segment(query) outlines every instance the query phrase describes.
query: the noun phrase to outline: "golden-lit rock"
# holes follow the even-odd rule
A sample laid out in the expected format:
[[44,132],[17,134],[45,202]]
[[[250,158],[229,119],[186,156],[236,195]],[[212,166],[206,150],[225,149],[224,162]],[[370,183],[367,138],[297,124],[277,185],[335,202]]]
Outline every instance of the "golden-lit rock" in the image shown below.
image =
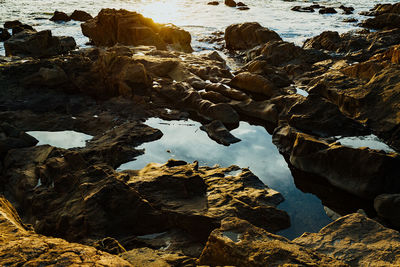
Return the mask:
[[142,45],[149,45],[154,46],[160,49],[164,50],[168,47],[175,50],[186,52],[193,52],[190,44],[191,40],[191,36],[188,32],[173,25],[167,24],[161,24],[155,23],[152,19],[143,17],[141,14],[124,10],[106,9],[102,9],[96,17],[81,24],[83,34],[91,39],[96,46],[112,46],[116,44],[131,45],[135,46]]

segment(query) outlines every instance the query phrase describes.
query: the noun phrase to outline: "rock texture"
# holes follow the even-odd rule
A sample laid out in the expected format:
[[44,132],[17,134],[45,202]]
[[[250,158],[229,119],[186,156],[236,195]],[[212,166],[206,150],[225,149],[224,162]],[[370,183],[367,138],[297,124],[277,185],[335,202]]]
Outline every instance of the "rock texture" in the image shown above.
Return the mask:
[[291,242],[285,238],[269,233],[252,225],[245,221],[233,217],[225,219],[222,223],[221,228],[215,230],[211,233],[206,246],[199,260],[201,265],[236,266],[285,266],[289,265],[320,266],[348,266],[344,263],[335,259],[302,247]]
[[263,27],[257,22],[238,24],[231,25],[225,29],[225,38],[226,48],[232,50],[239,50],[250,49],[258,45],[263,44],[269,41],[276,40],[281,40],[280,36],[275,32],[267,28]]
[[393,266],[398,265],[400,260],[398,256],[400,248],[400,236],[398,232],[384,227],[375,221],[368,218],[361,214],[355,213],[343,217],[325,227],[318,233],[305,233],[300,237],[293,240],[294,243],[314,250],[320,253],[333,256],[339,260],[345,262],[351,266]]
[[61,239],[42,236],[35,233],[24,226],[15,210],[5,198],[1,195],[0,200],[0,229],[1,233],[0,238],[0,264],[4,266],[19,265],[33,266],[56,265],[72,265],[89,266],[93,265],[104,266],[133,266],[126,261],[116,256],[97,250],[92,247],[82,245],[74,243],[69,243]]
[[141,45],[152,45],[164,50],[168,47],[174,50],[188,52],[192,52],[191,44],[191,37],[188,32],[171,24],[160,24],[154,23],[151,19],[143,17],[142,15],[135,12],[130,12],[125,10],[103,9],[99,13],[94,19],[87,21],[81,25],[83,34],[88,37],[98,46],[112,46],[116,44],[132,45],[136,46]]
[[21,32],[14,35],[6,41],[4,43],[5,50],[7,56],[24,56],[41,57],[45,57],[57,55],[61,54],[66,53],[71,50],[75,49],[76,45],[75,40],[71,37],[58,37],[52,36],[51,31],[47,30],[39,32],[29,31],[31,30],[26,30]]

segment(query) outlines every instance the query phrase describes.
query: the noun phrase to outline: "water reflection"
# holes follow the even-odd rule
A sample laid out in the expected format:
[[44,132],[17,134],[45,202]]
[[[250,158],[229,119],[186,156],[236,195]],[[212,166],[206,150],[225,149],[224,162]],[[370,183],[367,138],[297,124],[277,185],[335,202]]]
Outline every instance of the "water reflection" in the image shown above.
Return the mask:
[[319,199],[313,195],[303,193],[295,187],[290,171],[284,159],[272,143],[271,137],[263,127],[250,125],[245,122],[241,122],[240,127],[230,132],[243,141],[227,147],[218,144],[208,138],[207,134],[199,129],[200,124],[193,121],[166,121],[156,118],[152,118],[145,122],[150,126],[160,129],[165,134],[162,138],[156,141],[144,144],[145,154],[139,157],[134,161],[121,165],[118,170],[133,169],[140,169],[150,162],[165,163],[168,159],[173,158],[192,162],[197,159],[201,165],[212,166],[216,164],[226,167],[232,165],[237,165],[241,167],[248,167],[268,186],[281,192],[286,199],[279,207],[287,211],[291,218],[292,227],[279,233],[289,238],[293,238],[306,231],[311,232],[317,231],[331,221],[327,216]]
[[342,145],[354,148],[367,147],[378,150],[383,150],[387,152],[396,152],[386,144],[375,135],[371,134],[372,135],[363,136],[343,137],[344,138],[338,137],[337,141],[341,143]]
[[83,133],[72,131],[60,131],[56,132],[44,131],[29,131],[28,134],[36,138],[40,142],[36,145],[44,145],[48,144],[49,145],[66,149],[80,147],[85,147],[87,141],[93,138],[92,136]]

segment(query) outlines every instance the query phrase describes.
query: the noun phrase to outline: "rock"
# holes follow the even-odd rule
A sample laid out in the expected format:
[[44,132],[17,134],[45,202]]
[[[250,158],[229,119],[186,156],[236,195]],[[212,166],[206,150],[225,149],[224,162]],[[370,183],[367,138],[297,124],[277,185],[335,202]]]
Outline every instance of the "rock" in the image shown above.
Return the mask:
[[16,20],[12,21],[6,21],[4,24],[4,28],[7,29],[11,29],[18,26],[22,25],[22,23],[20,21]]
[[353,14],[354,8],[352,7],[347,7],[343,5],[342,4],[339,8],[343,10],[343,14],[350,15],[348,14]]
[[49,20],[57,22],[63,22],[61,21],[66,22],[71,20],[71,19],[66,13],[58,11],[55,11],[53,15]]
[[317,233],[306,233],[292,241],[299,245],[313,250],[326,255],[332,255],[337,259],[346,263],[352,266],[364,266],[368,265],[377,266],[394,266],[399,264],[399,258],[394,256],[400,252],[400,236],[398,232],[384,227],[375,221],[370,219],[358,213],[354,213],[340,218],[322,229]]
[[7,29],[0,28],[0,41],[3,42],[7,40],[11,37],[11,35],[8,31]]
[[97,249],[111,254],[117,255],[126,252],[125,248],[115,239],[110,237],[107,237],[97,241],[92,245]]
[[342,21],[348,23],[354,23],[359,21],[355,18],[347,18]]
[[12,149],[34,146],[38,143],[38,140],[15,127],[5,122],[0,124],[0,163],[4,159],[8,152]]
[[208,2],[207,5],[215,5],[213,6],[219,5],[219,2],[217,1],[210,1],[212,2]]
[[247,6],[238,6],[237,9],[240,10],[248,10],[251,9]]
[[254,74],[247,72],[242,72],[235,76],[230,82],[230,86],[247,91],[264,95],[269,98],[278,93],[279,92],[275,85],[272,82],[260,75]]
[[292,11],[303,12],[307,12],[311,13],[316,11],[311,7],[307,7],[295,6],[291,8]]
[[71,37],[58,37],[52,36],[51,31],[47,30],[39,32],[34,32],[27,30],[14,35],[4,43],[5,50],[7,56],[15,55],[24,56],[41,57],[45,57],[52,56],[68,52],[69,51],[75,49],[76,45],[75,40]]
[[303,48],[307,49],[312,48],[318,49],[322,49],[334,51],[338,49],[341,39],[338,33],[339,32],[329,31],[325,31],[319,35],[310,39],[306,40],[303,45]]
[[200,129],[206,132],[210,138],[214,140],[218,143],[228,146],[235,143],[240,142],[241,140],[232,135],[226,127],[219,121],[212,121],[211,123],[204,125],[201,126]]
[[278,121],[278,115],[279,113],[276,105],[269,100],[261,101],[255,101],[251,99],[248,99],[233,105],[239,114],[249,117],[254,119],[263,121],[264,123],[276,125]]
[[74,243],[70,243],[61,239],[39,235],[30,230],[23,224],[16,211],[4,197],[0,197],[0,228],[2,235],[0,241],[0,264],[4,266],[15,265],[29,265],[33,266],[48,265],[90,265],[92,264],[104,266],[133,266],[118,256],[111,255],[95,249],[95,248]]
[[281,39],[277,33],[267,28],[263,27],[257,22],[247,22],[249,23],[238,24],[234,24],[227,27],[225,31],[225,36],[226,48],[232,50],[241,50],[250,49],[258,45],[266,43],[270,41],[281,40]]
[[[178,227],[188,232],[200,240],[205,241],[210,233],[222,219],[233,215],[247,220],[258,226],[273,232],[289,226],[289,216],[284,212],[274,207],[283,200],[282,196],[277,192],[267,187],[252,173],[247,169],[242,169],[241,174],[229,175],[230,171],[237,170],[238,167],[221,168],[199,167],[197,162],[190,164],[180,161],[170,161],[163,165],[150,164],[141,170],[135,171],[124,171],[130,175],[128,184],[134,188],[154,206],[162,210],[175,211],[179,220],[174,222]],[[195,216],[192,220],[189,216]]]
[[246,4],[242,2],[238,2],[237,5],[237,7],[247,7],[247,5]]
[[29,30],[35,32],[37,31],[31,26],[26,24],[22,24],[12,28],[12,35],[14,35],[25,30]]
[[327,8],[321,8],[319,11],[320,14],[334,14],[338,12],[333,8],[329,7]]
[[140,248],[138,249],[134,249],[127,252],[121,254],[120,257],[131,263],[133,267],[134,266],[139,267],[143,266],[156,267],[180,266],[184,266],[191,267],[197,266],[195,259],[185,256],[181,254],[166,252],[160,250],[156,250],[149,248]]
[[370,134],[370,131],[365,128],[362,124],[343,115],[336,105],[317,95],[311,94],[306,98],[295,103],[288,112],[289,114],[289,125],[290,125],[304,132],[312,135],[325,137],[340,136],[361,136]]
[[366,148],[358,148],[358,149],[342,146],[338,143],[330,144],[303,133],[296,133],[292,151],[290,155],[290,163],[299,169],[306,172],[313,173],[326,178],[332,185],[347,191],[362,198],[371,199],[382,193],[393,193],[400,189],[400,184],[397,179],[396,168],[400,162],[400,156],[395,153],[386,153],[382,151],[374,150]]
[[344,263],[331,257],[318,253],[295,244],[283,237],[271,234],[266,231],[256,227],[245,221],[231,217],[223,220],[220,228],[213,231],[210,236],[199,260],[200,265],[221,266],[273,266],[294,265],[339,266],[347,266]]
[[70,17],[71,20],[80,21],[84,22],[93,18],[90,14],[84,11],[80,10],[74,10]]
[[399,213],[400,209],[400,194],[381,194],[383,195],[378,195],[374,200],[374,208],[376,211],[379,217],[385,219],[385,221],[389,222],[391,226],[398,228],[400,227],[400,217]]
[[236,3],[234,0],[226,0],[224,1],[225,5],[226,5],[230,7],[236,7],[237,4]]
[[400,14],[390,13],[385,13],[380,15],[379,15],[374,18],[371,18],[364,21],[360,24],[363,27],[374,29],[389,29],[398,28],[400,24]]
[[193,51],[190,45],[191,37],[189,33],[171,24],[161,24],[155,23],[150,19],[144,17],[140,14],[124,10],[106,9],[102,9],[96,17],[81,24],[83,34],[91,39],[96,46],[112,46],[118,43],[126,45],[131,45],[135,46],[142,45],[151,45],[164,50],[168,47],[186,52],[191,52]]

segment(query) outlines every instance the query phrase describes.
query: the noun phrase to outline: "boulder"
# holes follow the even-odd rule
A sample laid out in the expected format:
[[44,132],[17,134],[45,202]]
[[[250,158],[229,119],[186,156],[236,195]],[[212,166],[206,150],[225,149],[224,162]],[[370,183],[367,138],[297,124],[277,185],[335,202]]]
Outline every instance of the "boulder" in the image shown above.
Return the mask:
[[400,162],[400,156],[395,153],[386,153],[382,151],[365,148],[353,148],[342,146],[338,143],[334,143],[330,144],[324,141],[315,139],[314,137],[303,133],[296,133],[292,151],[290,155],[290,163],[302,171],[313,173],[326,178],[332,185],[347,191],[362,198],[373,199],[378,195],[384,193],[392,193],[400,191],[400,183],[396,169]]
[[8,151],[12,149],[28,147],[34,146],[39,142],[35,138],[15,127],[5,122],[0,124],[0,161],[2,161],[7,154]]
[[321,8],[319,11],[320,14],[334,14],[338,12],[333,8],[331,7],[326,7],[328,8]]
[[13,20],[15,21],[6,21],[4,24],[4,28],[6,29],[10,29],[23,25],[23,23],[17,20]]
[[211,5],[215,6],[219,5],[219,2],[217,1],[210,1],[212,2],[208,2],[207,5]]
[[200,129],[206,132],[207,132],[208,136],[212,139],[218,143],[228,146],[235,143],[240,142],[241,140],[232,135],[226,127],[219,121],[212,121],[211,123],[204,125],[201,126]]
[[49,20],[57,22],[66,22],[71,20],[71,19],[66,13],[58,11],[55,11],[53,15]]
[[290,9],[293,11],[300,12],[304,12],[311,13],[315,12],[314,8],[310,7],[295,6]]
[[400,14],[392,13],[385,13],[372,18],[370,18],[362,22],[360,26],[373,29],[387,29],[398,28],[400,24]]
[[225,33],[225,38],[226,48],[230,50],[241,50],[250,49],[258,45],[266,43],[272,41],[281,40],[280,36],[275,32],[267,28],[263,27],[257,22],[247,22],[249,23],[235,24],[231,25],[226,28]]
[[17,213],[10,203],[2,196],[0,198],[0,230],[2,234],[0,240],[0,264],[4,266],[17,265],[43,266],[46,265],[62,265],[66,266],[75,265],[83,266],[88,265],[115,266],[133,266],[128,262],[121,258],[98,250],[92,247],[74,243],[70,243],[62,239],[38,235],[23,224]]
[[340,218],[323,228],[317,233],[306,233],[299,237],[293,240],[294,243],[322,254],[334,256],[337,259],[346,263],[351,266],[395,266],[400,264],[400,260],[397,256],[400,252],[400,234],[396,231],[389,229],[359,213],[355,213]]
[[3,42],[7,40],[11,37],[11,34],[9,33],[7,29],[0,28],[0,42]]
[[102,9],[96,17],[85,22],[81,26],[83,34],[91,39],[96,46],[112,46],[118,43],[120,44],[137,46],[140,45],[148,45],[155,46],[159,49],[166,49],[169,47],[180,51],[189,52],[193,51],[190,45],[191,37],[189,33],[171,24],[162,24],[154,23],[151,19],[143,17],[142,15],[135,12],[131,12],[126,10]]
[[273,83],[269,80],[260,75],[249,73],[251,72],[243,72],[238,74],[231,80],[230,85],[235,88],[243,90],[250,92],[264,95],[268,98],[280,92]]
[[340,36],[339,36],[338,32],[330,31],[325,31],[319,35],[310,39],[306,40],[304,44],[303,43],[303,48],[307,49],[309,48],[322,49],[334,51],[338,49],[339,44],[341,40]]
[[230,217],[223,220],[220,228],[213,231],[210,236],[199,260],[200,265],[219,266],[285,266],[289,265],[322,266],[347,266],[346,264],[332,257],[324,255],[302,247],[290,241],[283,237],[275,235],[252,225],[248,222],[234,217]]
[[234,0],[226,0],[224,1],[225,5],[226,5],[230,7],[236,7],[237,4],[236,3]]
[[14,35],[4,43],[5,50],[7,56],[20,56],[43,57],[47,57],[56,55],[66,53],[71,50],[75,49],[76,45],[75,40],[71,37],[58,37],[52,36],[51,31],[47,30],[39,32],[35,32],[27,30]]
[[80,10],[74,10],[70,17],[71,20],[80,21],[84,22],[93,18],[90,14],[84,11]]

